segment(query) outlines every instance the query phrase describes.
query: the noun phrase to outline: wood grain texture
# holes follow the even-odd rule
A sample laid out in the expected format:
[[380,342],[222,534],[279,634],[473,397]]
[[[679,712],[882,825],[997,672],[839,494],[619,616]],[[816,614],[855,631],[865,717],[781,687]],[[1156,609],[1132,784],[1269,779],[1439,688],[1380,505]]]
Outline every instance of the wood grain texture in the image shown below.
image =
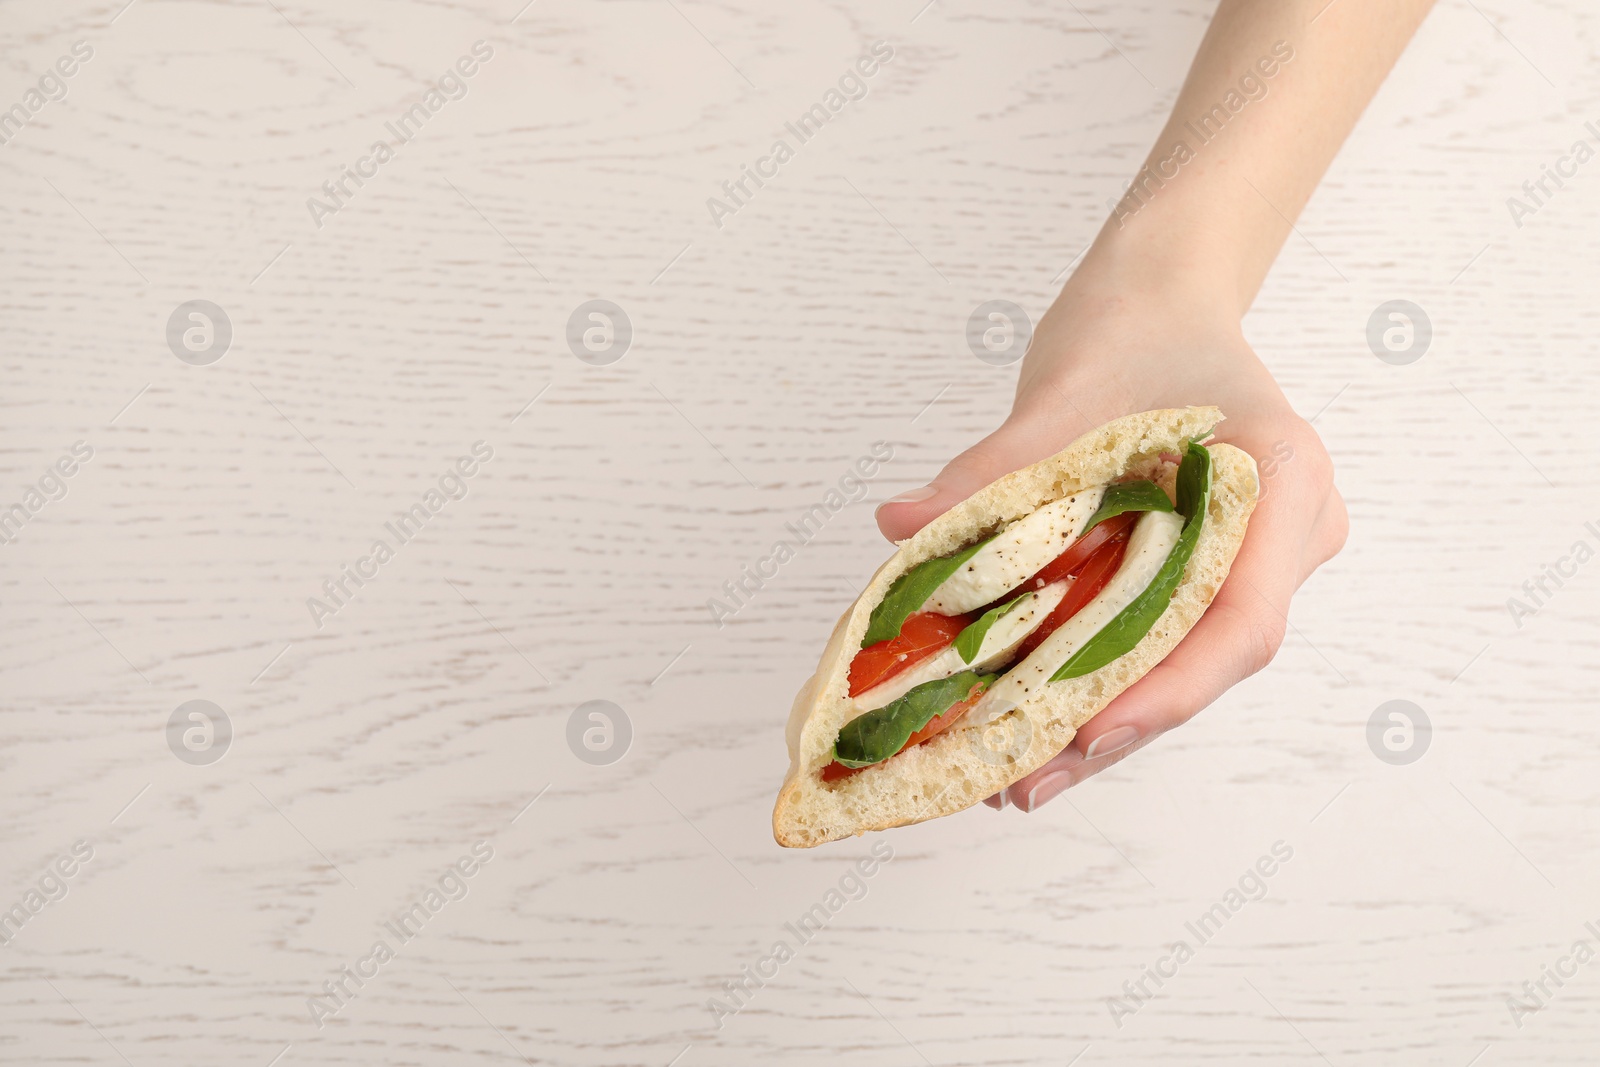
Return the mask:
[[[418,0],[339,3],[7,3],[0,108],[17,101],[79,39],[95,54],[0,152],[5,386],[0,396],[0,509],[81,439],[95,454],[1,552],[0,910],[82,838],[94,856],[0,952],[0,1063],[714,1065],[718,1064],[1593,1063],[1600,1017],[1592,963],[1518,1028],[1505,1002],[1599,923],[1595,563],[1518,628],[1504,602],[1600,520],[1592,447],[1598,163],[1517,228],[1504,202],[1600,118],[1595,12],[1575,0],[1439,6],[1306,210],[1246,325],[1251,340],[1331,446],[1354,524],[1348,549],[1302,588],[1279,659],[1182,730],[1033,817],[981,809],[889,835],[895,857],[721,1027],[707,1004],[847,874],[868,842],[788,854],[770,840],[770,800],[785,767],[782,719],[834,619],[885,553],[869,505],[925,479],[1003,417],[1016,378],[965,349],[967,315],[994,297],[1042,312],[1165,117],[1211,5],[761,5]],[[851,105],[718,229],[704,205],[879,38],[896,53]],[[705,606],[880,439],[895,459],[724,627]],[[320,629],[305,604],[480,439],[495,458]],[[494,857],[320,1029],[306,1003],[479,840]],[[305,205],[479,39],[495,55],[319,230]],[[1279,840],[1294,856],[1120,1027],[1107,1007]],[[1401,368],[1374,359],[1364,337],[1373,307],[1399,297],[1424,306],[1436,331],[1426,357]],[[1396,697],[1424,706],[1436,733],[1420,763],[1390,768],[1366,748],[1367,717]],[[202,368],[175,359],[164,337],[174,307],[200,297],[225,308],[235,333],[225,358]],[[186,699],[216,701],[236,729],[225,759],[190,767],[167,750],[167,717]],[[625,308],[635,339],[620,363],[590,367],[567,351],[568,314],[596,297]],[[590,767],[567,747],[568,715],[592,698],[623,706],[635,736],[619,763]]]

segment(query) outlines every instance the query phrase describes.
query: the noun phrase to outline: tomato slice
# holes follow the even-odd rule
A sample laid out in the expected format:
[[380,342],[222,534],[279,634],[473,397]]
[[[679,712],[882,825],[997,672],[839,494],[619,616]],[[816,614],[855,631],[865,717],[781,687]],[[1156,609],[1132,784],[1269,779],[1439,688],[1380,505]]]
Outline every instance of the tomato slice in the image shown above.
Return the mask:
[[[982,699],[983,692],[974,687],[974,692],[966,699],[953,705],[940,715],[933,718],[922,729],[915,732],[909,737],[901,752],[917,744],[923,743],[952,726]],[[824,782],[833,782],[853,775],[868,768],[850,768],[836,761],[822,768],[820,776]]]
[[[1126,549],[1128,534],[1126,527],[1107,539],[1082,567],[1057,606],[1037,629],[1024,640],[1017,652],[1018,660],[1025,658],[1051,634],[1092,600],[1109,582],[1120,566]],[[1100,526],[1110,525],[1113,520],[1108,520]]]
[[966,699],[953,705],[945,712],[929,721],[922,729],[915,732],[908,738],[905,748],[923,743],[952,726],[982,699],[983,691],[976,691]]
[[1108,541],[1120,534],[1126,535],[1138,517],[1138,512],[1126,512],[1099,523],[1085,535],[1081,537],[1025,584],[1025,588],[1038,589],[1075,573]]
[[907,617],[898,636],[862,649],[852,660],[849,673],[849,695],[853,698],[936,654],[949,646],[970,621],[965,616],[950,617],[927,612],[918,612]]
[[853,768],[847,767],[841,763],[834,761],[823,768],[820,774],[822,782],[834,782],[851,776],[867,768]]
[[[1072,579],[1066,594],[1045,620],[1020,646],[1015,657],[1021,661],[1103,590],[1121,565],[1131,530],[1140,513],[1128,512],[1103,521],[1019,588],[1036,589],[1068,577]],[[849,691],[852,698],[941,651],[972,621],[970,616],[953,617],[921,612],[908,616],[899,636],[861,650],[851,662]],[[924,742],[952,727],[982,698],[980,692],[952,706],[909,737],[905,748]],[[824,782],[839,781],[867,768],[849,768],[836,761],[824,767],[819,775]]]

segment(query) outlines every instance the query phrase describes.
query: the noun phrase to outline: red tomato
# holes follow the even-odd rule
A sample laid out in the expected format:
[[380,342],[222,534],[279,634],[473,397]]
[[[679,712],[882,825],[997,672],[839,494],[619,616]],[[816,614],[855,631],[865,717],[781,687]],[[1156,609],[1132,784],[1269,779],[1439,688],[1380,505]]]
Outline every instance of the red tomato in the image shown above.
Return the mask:
[[965,617],[952,617],[919,611],[907,617],[898,636],[862,649],[852,660],[849,673],[849,695],[853,698],[934,655],[950,645],[970,621]]
[[[1092,600],[1109,582],[1120,566],[1129,536],[1125,528],[1112,536],[1089,558],[1069,587],[1064,597],[1041,625],[1023,641],[1017,652],[1018,660],[1025,658],[1051,634]],[[1107,520],[1102,526],[1110,524],[1113,520]]]
[[[951,727],[981,699],[983,693],[974,686],[974,692],[967,699],[953,705],[942,714],[933,718],[922,729],[911,734],[901,751],[930,739],[939,733]],[[833,782],[853,775],[867,768],[850,768],[836,761],[824,767],[819,774],[823,782]]]
[[866,769],[865,767],[859,768],[850,768],[836,761],[824,767],[820,773],[821,780],[825,782],[831,782],[846,778]]
[[1024,585],[1025,589],[1038,589],[1077,572],[1102,545],[1119,534],[1127,534],[1140,513],[1126,512],[1099,523],[1085,535],[1080,538]]
[[974,691],[967,699],[953,705],[945,712],[929,721],[922,729],[915,732],[909,737],[905,747],[923,743],[952,726],[974,706],[982,697],[983,691],[974,686]]

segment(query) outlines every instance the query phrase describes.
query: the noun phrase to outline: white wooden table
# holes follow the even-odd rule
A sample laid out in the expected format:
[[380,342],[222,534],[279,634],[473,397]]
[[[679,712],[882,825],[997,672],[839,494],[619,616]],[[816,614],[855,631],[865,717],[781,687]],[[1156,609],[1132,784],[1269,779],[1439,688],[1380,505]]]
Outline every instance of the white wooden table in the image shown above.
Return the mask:
[[[1585,565],[1519,627],[1504,603],[1580,539],[1600,548],[1593,426],[1600,163],[1590,163],[1518,228],[1505,202],[1600,119],[1596,13],[1579,0],[1441,4],[1307,209],[1247,324],[1250,337],[1333,449],[1354,522],[1348,550],[1304,587],[1280,658],[1183,730],[1032,817],[983,809],[882,837],[894,855],[729,1018],[709,1007],[869,853],[870,840],[786,853],[769,836],[787,707],[851,590],[885,554],[870,505],[926,478],[1004,415],[1016,372],[974,360],[962,334],[974,306],[1004,297],[1039,315],[1164,118],[1211,5],[803,4],[424,2],[13,2],[6,4],[0,107],[25,106],[1,153],[4,338],[0,507],[37,502],[0,554],[4,726],[0,783],[0,909],[23,907],[0,951],[0,1062],[20,1064],[722,1064],[1592,1064],[1600,1029],[1598,965],[1584,964],[1518,1027],[1506,1002],[1600,926],[1596,565]],[[706,606],[881,439],[895,458],[724,627]],[[1392,367],[1367,349],[1367,317],[1392,298],[1422,305],[1435,331],[1424,358]],[[1435,728],[1423,759],[1391,767],[1368,750],[1368,717],[1395,698],[1422,706]],[[622,307],[633,335],[621,361],[592,366],[568,350],[567,318],[591,299]],[[591,699],[622,707],[633,735],[620,761],[592,766],[568,747],[568,718]],[[186,763],[168,746],[168,718],[193,699],[221,707],[233,733],[219,761]],[[804,145],[785,132],[879,39],[894,50],[852,102]],[[1293,856],[1202,941],[1188,929],[1281,840]],[[786,135],[797,150],[718,227],[705,204]],[[217,335],[168,346],[168,317],[191,299],[222,308],[232,339],[219,360]],[[450,499],[425,496],[479,440],[493,452]],[[481,40],[493,54],[461,77],[428,109],[425,93]],[[93,51],[71,74],[26,97],[79,40]],[[408,112],[414,125],[389,160],[361,162]],[[420,501],[428,520],[403,543],[384,525]],[[349,565],[370,575],[336,605],[322,590]],[[411,940],[385,926],[420,900],[426,921]],[[370,175],[333,202],[320,185],[359,165]],[[58,481],[45,473],[78,442],[93,455]]]

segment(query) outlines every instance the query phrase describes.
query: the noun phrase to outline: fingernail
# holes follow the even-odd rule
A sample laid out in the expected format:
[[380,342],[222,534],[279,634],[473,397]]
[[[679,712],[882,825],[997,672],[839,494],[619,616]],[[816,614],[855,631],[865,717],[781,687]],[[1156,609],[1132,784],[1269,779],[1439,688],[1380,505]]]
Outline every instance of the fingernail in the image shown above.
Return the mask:
[[936,495],[938,491],[936,487],[930,485],[907,491],[884,501],[877,506],[879,510],[885,506],[898,504],[917,503],[930,499]]
[[1051,773],[1040,780],[1033,786],[1028,795],[1023,810],[1029,814],[1073,785],[1074,772],[1071,768]]
[[1002,810],[1006,805],[1006,793],[1003,791],[994,795],[984,799],[982,803],[996,810]]
[[1140,734],[1136,727],[1125,725],[1108,731],[1095,739],[1088,747],[1084,756],[1090,759],[1111,754],[1126,747],[1139,739]]

